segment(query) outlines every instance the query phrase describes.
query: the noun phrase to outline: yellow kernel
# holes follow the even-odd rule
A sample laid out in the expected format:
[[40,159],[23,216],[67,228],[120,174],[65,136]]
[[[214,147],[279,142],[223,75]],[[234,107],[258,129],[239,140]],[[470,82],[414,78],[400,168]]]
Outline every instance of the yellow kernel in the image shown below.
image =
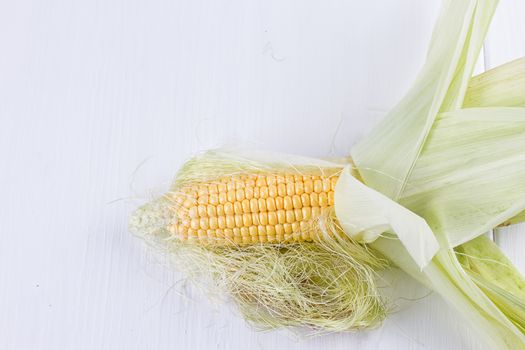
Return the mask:
[[287,223],[291,223],[295,221],[295,217],[294,212],[293,210],[287,210],[286,213],[286,221]]
[[300,230],[300,226],[299,222],[294,222],[290,225],[292,225],[292,231],[295,232],[299,232]]
[[269,186],[276,185],[277,181],[275,176],[274,175],[270,175],[266,177],[266,182],[268,187]]
[[255,180],[252,178],[248,178],[245,182],[245,188],[250,187],[255,187]]
[[270,211],[272,212],[268,212],[268,223],[271,225],[276,225],[278,223],[277,216],[276,212],[274,211]]
[[303,180],[298,180],[295,184],[295,194],[300,196],[300,195],[304,193],[304,185],[302,181]]
[[225,207],[221,204],[216,207],[217,211],[217,216],[221,216],[225,215],[224,208]]
[[193,198],[186,198],[183,203],[183,205],[185,208],[189,208],[195,206],[197,204],[195,199]]
[[224,230],[224,234],[225,238],[229,241],[232,241],[233,239],[233,230],[229,228],[228,228]]
[[265,176],[258,176],[256,180],[256,186],[259,187],[265,186],[267,185]]
[[283,242],[284,240],[284,234],[277,234],[276,237],[276,241],[279,242]]
[[254,187],[253,190],[253,198],[259,198],[259,187]]
[[198,208],[198,213],[199,217],[206,217],[207,215],[207,207],[204,205],[199,205]]
[[283,197],[276,197],[275,200],[275,205],[277,210],[285,209],[284,208],[284,202]]
[[210,193],[209,200],[209,204],[213,205],[217,205],[219,202],[219,195],[216,193],[212,193],[211,195]]
[[268,186],[268,196],[271,197],[276,197],[278,194],[277,186],[275,185],[272,185]]
[[227,192],[227,198],[228,202],[233,202],[231,203],[235,202],[236,198],[236,194],[235,190],[232,190]]
[[326,192],[321,192],[318,197],[319,197],[319,205],[322,207],[327,207],[328,205],[328,197]]
[[259,225],[259,216],[258,214],[260,213],[254,213],[250,214],[252,215],[252,224],[255,225]]
[[207,217],[202,217],[201,219],[200,217],[199,225],[200,223],[200,228],[205,230],[209,228],[209,222]]
[[322,191],[324,192],[328,192],[330,190],[331,186],[330,179],[326,178],[322,180]]
[[322,192],[323,188],[322,180],[318,179],[314,181],[314,188],[313,186],[314,192],[318,193]]
[[300,209],[295,209],[293,210],[294,214],[296,220],[299,221],[303,220],[302,210]]
[[243,189],[237,189],[236,192],[236,200],[240,202],[241,201],[245,198],[244,191]]
[[243,213],[243,211],[242,204],[243,203],[235,201],[233,206],[234,208],[234,213],[239,215]]
[[319,202],[317,193],[311,193],[310,196],[310,202],[312,207],[317,207],[319,206]]
[[284,209],[287,210],[293,209],[293,207],[292,198],[289,196],[285,196],[283,202],[284,200]]
[[277,217],[279,224],[284,224],[286,221],[286,212],[283,210],[279,210],[275,213],[277,213]]
[[292,227],[291,224],[287,223],[283,224],[283,226],[285,234],[290,234],[294,231],[292,231]]
[[224,216],[220,216],[217,218],[218,222],[218,226],[221,230],[222,229],[226,228],[226,217]]
[[250,226],[249,228],[249,232],[250,236],[257,236],[257,226]]
[[267,225],[268,223],[268,216],[266,212],[263,212],[259,213],[259,223],[262,225]]
[[277,240],[276,239],[275,235],[269,235],[268,233],[267,239],[269,243],[273,243]]
[[186,227],[189,227],[190,225],[190,219],[187,217],[186,217],[181,220],[183,225]]
[[249,229],[247,227],[243,227],[240,229],[241,234],[244,238],[244,236],[249,236]]
[[235,227],[235,219],[233,215],[227,215],[226,218],[226,226],[229,228],[231,228]]
[[268,211],[274,211],[276,210],[275,199],[271,197],[268,197],[266,200],[266,207]]
[[268,240],[266,235],[262,235],[264,236],[259,236],[259,242],[262,243],[266,243]]
[[219,202],[221,204],[225,204],[227,201],[227,194],[224,192],[220,192],[218,196]]
[[234,213],[233,204],[230,202],[228,202],[224,204],[224,211],[226,215],[233,215]]
[[200,240],[205,240],[203,239],[207,238],[207,236],[206,231],[203,229],[199,229],[197,232],[198,236]]
[[190,227],[195,230],[197,230],[199,227],[199,219],[197,218],[191,220]]
[[208,186],[203,184],[204,185],[200,185],[197,187],[197,191],[199,196],[207,195],[208,193]]
[[238,214],[234,216],[235,220],[235,226],[238,227],[242,227],[243,225],[243,216],[239,214]]
[[265,212],[267,210],[266,205],[266,200],[261,198],[258,201],[258,205],[260,213],[261,212]]
[[227,187],[225,183],[218,183],[217,185],[218,193],[225,192],[227,192]]
[[218,186],[215,184],[210,184],[208,187],[208,191],[210,194],[214,193],[218,193]]
[[242,209],[243,213],[250,213],[250,201],[248,199],[244,199],[241,204],[242,205]]
[[198,200],[198,204],[205,205],[203,204],[208,204],[209,200],[209,199],[208,195],[203,195],[205,196],[199,196]]
[[275,225],[276,236],[277,235],[284,235],[284,228],[282,224],[279,224]]
[[217,229],[216,232],[216,237],[219,239],[224,239],[224,231],[221,229]]
[[[195,218],[199,216],[197,207],[194,206],[194,207],[189,208],[189,212],[188,210],[189,215],[191,218]],[[183,216],[179,214],[179,217]]]
[[239,237],[241,236],[241,232],[240,228],[236,227],[232,229],[234,236],[235,237]]
[[227,190],[228,192],[236,190],[235,189],[235,182],[234,180],[230,180],[229,182],[228,180],[227,186]]
[[209,218],[209,225],[210,229],[217,229],[218,227],[218,221],[217,217],[212,216],[212,217]]
[[286,175],[285,178],[285,182],[287,183],[294,182],[294,175]]
[[288,182],[286,186],[286,194],[289,196],[293,196],[295,193],[295,187],[293,182]]
[[311,217],[311,207],[304,207],[300,210],[302,211],[302,216],[304,220],[309,220]]
[[197,230],[193,229],[189,228],[191,229],[188,229],[188,237],[197,237],[198,235]]
[[332,176],[330,179],[330,190],[333,191],[334,191],[338,180],[338,177],[336,176]]
[[310,198],[309,194],[303,193],[301,196],[301,200],[303,208],[304,207],[309,207],[310,205]]
[[278,195],[278,196],[282,197],[286,196],[287,191],[286,188],[286,184],[282,183],[279,183],[277,187]]
[[334,199],[334,191],[330,191],[329,193],[328,191],[328,204],[329,206],[333,206],[335,202]]
[[250,211],[253,213],[257,213],[259,211],[258,204],[258,200],[254,198],[250,200]]
[[242,244],[247,244],[251,243],[251,237],[249,236],[242,236]]
[[207,208],[207,215],[210,217],[215,216],[217,215],[216,206],[212,205],[208,205]]
[[262,225],[258,225],[260,226],[257,226],[257,231],[259,236],[265,236],[266,234],[266,227]]
[[321,208],[317,207],[313,207],[311,208],[311,212],[312,218],[314,218],[315,219],[319,217],[321,213]]
[[260,186],[259,192],[260,190],[259,194],[259,198],[266,199],[268,196],[268,187],[264,186],[262,186],[261,188]]
[[241,179],[235,182],[235,188],[236,190],[243,189],[245,186],[245,182]]
[[294,195],[292,198],[292,200],[293,208],[298,209],[302,208],[302,204],[301,197],[298,195]]
[[246,187],[244,190],[245,194],[245,198],[249,200],[253,198],[254,197],[253,188],[254,187]]
[[308,194],[312,193],[313,191],[313,181],[310,179],[308,179],[304,181],[304,192]]
[[252,224],[252,215],[248,213],[244,214],[243,215],[243,225],[247,227],[251,226]]

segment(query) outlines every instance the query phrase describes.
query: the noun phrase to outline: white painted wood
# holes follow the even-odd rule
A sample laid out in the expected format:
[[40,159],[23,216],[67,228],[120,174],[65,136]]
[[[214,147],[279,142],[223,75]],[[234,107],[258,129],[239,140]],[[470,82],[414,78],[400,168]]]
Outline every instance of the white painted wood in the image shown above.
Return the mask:
[[[525,2],[520,0],[502,0],[493,20],[485,45],[485,56],[486,68],[492,68],[521,57],[525,57]],[[495,230],[495,241],[506,253],[516,265],[521,272],[525,274],[525,261],[523,252],[525,245],[525,224],[521,224]]]
[[181,275],[162,265],[141,243],[127,232],[126,222],[129,211],[149,196],[151,186],[161,192],[184,160],[199,150],[226,144],[237,144],[315,156],[342,155],[406,92],[422,62],[440,2],[411,0],[354,2],[341,0],[313,1],[110,0],[106,1],[22,0],[0,3],[0,157],[3,161],[0,216],[0,348],[5,349],[343,349],[483,349],[461,319],[436,296],[427,297],[395,315],[378,331],[356,334],[337,334],[297,341],[284,332],[256,333],[225,306],[214,306],[190,288],[186,294]]

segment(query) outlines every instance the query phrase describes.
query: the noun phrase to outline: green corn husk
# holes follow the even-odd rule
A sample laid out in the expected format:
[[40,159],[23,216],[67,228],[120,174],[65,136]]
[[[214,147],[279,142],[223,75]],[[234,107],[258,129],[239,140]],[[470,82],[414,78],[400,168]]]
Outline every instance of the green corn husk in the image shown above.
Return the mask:
[[[393,239],[379,238],[370,244],[415,278],[440,294],[469,320],[495,349],[525,349],[525,334],[523,330],[523,296],[519,290],[504,287],[523,285],[524,279],[512,266],[509,261],[505,261],[506,271],[499,284],[494,282],[494,274],[502,271],[491,265],[481,264],[472,250],[482,257],[502,262],[504,256],[498,248],[481,239],[472,240],[498,225],[522,220],[525,207],[525,108],[521,107],[525,101],[524,72],[523,61],[517,61],[484,74],[474,79],[469,79],[497,1],[445,1],[442,13],[435,30],[427,61],[414,86],[397,107],[374,129],[370,135],[352,150],[352,156],[366,185],[397,201],[426,220],[440,244],[441,249],[426,267],[409,257],[425,255],[428,260],[432,251],[426,243],[414,249]],[[354,200],[364,202],[365,197]]]

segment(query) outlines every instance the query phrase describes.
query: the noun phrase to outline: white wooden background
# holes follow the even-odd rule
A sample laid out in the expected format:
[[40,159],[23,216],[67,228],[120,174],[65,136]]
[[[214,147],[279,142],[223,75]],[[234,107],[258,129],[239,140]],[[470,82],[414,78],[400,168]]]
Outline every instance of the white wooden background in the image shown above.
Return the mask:
[[[129,211],[149,196],[149,189],[163,190],[180,164],[198,150],[228,144],[237,144],[315,156],[343,155],[405,93],[422,63],[441,1],[253,0],[80,0],[0,0],[0,349],[328,349],[483,349],[473,332],[434,294],[393,315],[380,330],[357,334],[337,334],[299,340],[285,332],[255,333],[227,307],[213,305],[181,282],[181,275],[166,268],[126,230]],[[478,70],[492,67],[525,54],[525,3],[521,0],[502,0],[489,33]],[[525,228],[515,227],[497,231],[495,239],[525,273]]]

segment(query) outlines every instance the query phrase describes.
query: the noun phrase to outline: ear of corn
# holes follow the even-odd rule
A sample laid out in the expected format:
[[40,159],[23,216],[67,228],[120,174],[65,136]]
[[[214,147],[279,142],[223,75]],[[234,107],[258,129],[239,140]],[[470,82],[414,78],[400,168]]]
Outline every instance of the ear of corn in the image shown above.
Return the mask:
[[320,231],[313,229],[313,224],[322,214],[326,215],[334,204],[334,191],[338,176],[318,176],[290,174],[276,175],[260,173],[221,177],[216,180],[189,185],[167,194],[166,198],[173,203],[175,221],[167,229],[180,240],[195,240],[220,244],[276,243],[310,241],[316,239]]
[[163,251],[190,280],[214,295],[227,294],[247,321],[261,329],[305,325],[316,333],[324,331],[347,331],[377,327],[387,315],[388,305],[381,295],[376,280],[379,273],[388,265],[376,252],[346,236],[335,219],[334,190],[343,167],[340,163],[280,155],[241,155],[221,150],[207,152],[188,161],[178,173],[171,189],[168,193],[138,209],[130,220],[130,229]]

